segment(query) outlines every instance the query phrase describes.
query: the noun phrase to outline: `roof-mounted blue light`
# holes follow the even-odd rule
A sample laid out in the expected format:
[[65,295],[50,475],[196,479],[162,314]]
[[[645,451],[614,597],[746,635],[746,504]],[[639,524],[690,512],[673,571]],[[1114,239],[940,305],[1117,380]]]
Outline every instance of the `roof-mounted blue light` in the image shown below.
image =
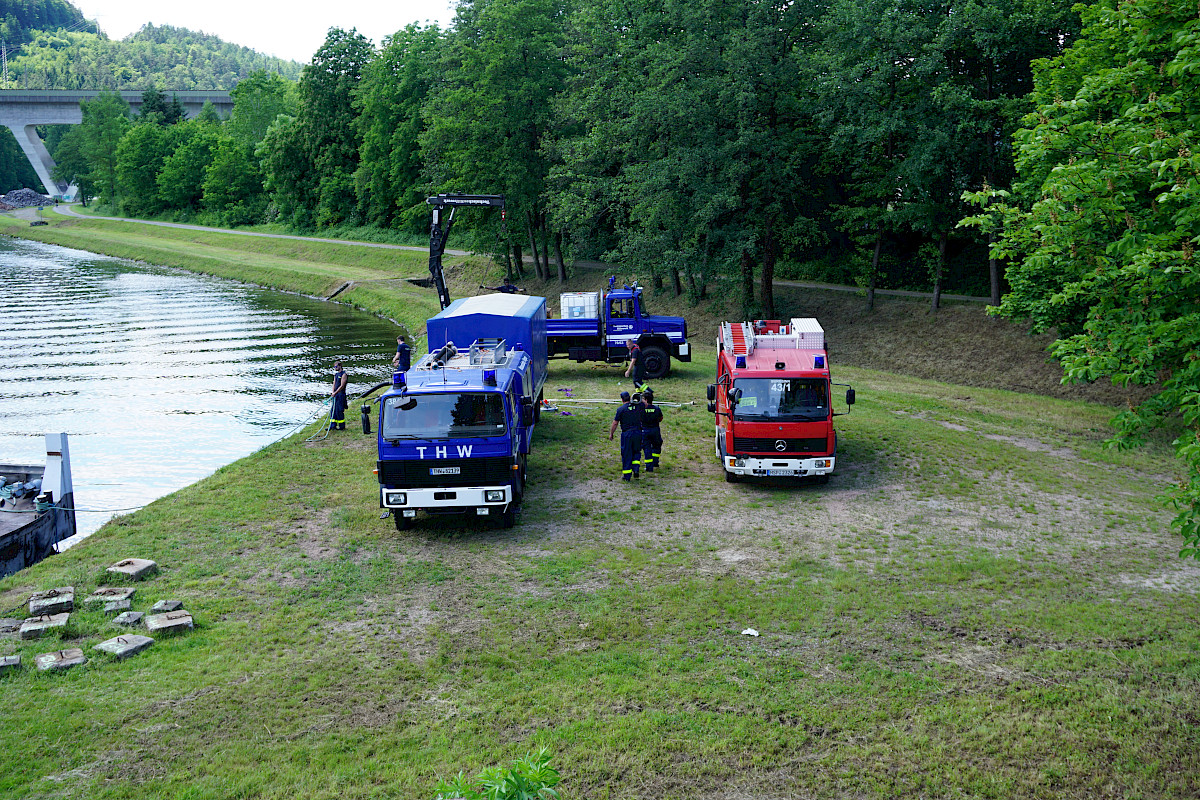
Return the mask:
[[483,383],[486,385],[493,386],[497,385],[496,369],[488,369],[483,371]]
[[821,369],[825,367],[825,355],[816,355],[814,358],[814,368]]
[[393,372],[392,381],[393,386],[402,386],[406,385],[405,373],[402,371]]
[[735,359],[735,367],[741,369],[746,368],[747,364],[746,356],[742,355],[738,355]]

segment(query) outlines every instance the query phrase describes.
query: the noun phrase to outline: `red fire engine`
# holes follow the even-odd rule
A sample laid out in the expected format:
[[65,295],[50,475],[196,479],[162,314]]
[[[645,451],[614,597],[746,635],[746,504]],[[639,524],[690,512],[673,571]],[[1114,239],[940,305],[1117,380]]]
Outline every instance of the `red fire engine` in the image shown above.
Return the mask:
[[727,481],[734,482],[743,477],[813,477],[824,483],[834,470],[837,440],[832,418],[846,412],[832,412],[832,386],[847,386],[846,405],[855,403],[854,389],[844,384],[831,383],[824,331],[815,318],[794,318],[787,324],[774,320],[722,324],[718,341],[717,382],[708,386],[709,410],[715,413],[715,448]]

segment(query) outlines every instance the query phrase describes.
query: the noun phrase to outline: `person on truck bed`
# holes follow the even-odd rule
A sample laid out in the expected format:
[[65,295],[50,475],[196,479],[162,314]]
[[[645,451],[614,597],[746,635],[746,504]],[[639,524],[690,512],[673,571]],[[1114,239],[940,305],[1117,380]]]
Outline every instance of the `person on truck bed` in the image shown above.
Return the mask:
[[510,277],[505,277],[501,285],[494,287],[481,286],[481,288],[490,289],[488,290],[504,293],[517,293],[525,291],[514,285]]
[[645,382],[645,370],[640,347],[634,339],[630,338],[626,342],[629,352],[630,363],[624,374],[627,378],[632,376],[635,391],[640,391],[644,388]]
[[406,372],[411,369],[411,348],[401,335],[396,338],[397,344],[397,350],[392,362],[395,370]]
[[654,392],[648,388],[642,392],[642,433],[643,463],[647,473],[653,472],[659,462],[662,446],[662,439],[660,427],[663,417],[663,411],[653,403]]
[[641,462],[641,430],[642,408],[640,403],[632,400],[628,391],[622,391],[620,395],[622,404],[617,410],[610,428],[610,441],[613,440],[616,428],[619,424],[622,430],[621,447],[622,479],[627,482],[638,476]]

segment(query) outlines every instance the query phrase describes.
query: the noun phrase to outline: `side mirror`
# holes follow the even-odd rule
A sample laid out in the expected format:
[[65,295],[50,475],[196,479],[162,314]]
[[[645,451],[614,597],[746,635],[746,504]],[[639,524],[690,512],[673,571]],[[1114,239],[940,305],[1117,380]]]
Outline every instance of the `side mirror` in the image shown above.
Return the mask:
[[729,402],[732,406],[738,405],[742,396],[742,390],[739,388],[733,388],[728,391],[727,395]]
[[527,427],[534,425],[534,411],[532,398],[526,397],[521,397],[521,414],[522,426]]
[[711,402],[716,400],[716,392],[717,388],[716,384],[709,384],[707,387],[707,400]]
[[711,413],[716,413],[716,406],[715,402],[709,402],[707,405],[707,410]]
[[846,393],[846,405],[854,405],[856,397],[854,388],[849,388]]

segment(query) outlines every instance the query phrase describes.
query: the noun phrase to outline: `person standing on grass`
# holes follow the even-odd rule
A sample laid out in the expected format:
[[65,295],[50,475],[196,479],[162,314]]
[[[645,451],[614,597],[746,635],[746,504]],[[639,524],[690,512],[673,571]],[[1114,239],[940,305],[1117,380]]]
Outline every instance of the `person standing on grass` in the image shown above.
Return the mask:
[[616,427],[620,425],[622,434],[621,443],[622,478],[627,483],[638,476],[641,460],[641,427],[642,407],[640,401],[633,401],[628,391],[622,391],[620,395],[622,403],[614,416],[610,431],[610,441],[613,440]]
[[346,389],[348,381],[340,359],[334,363],[334,382],[331,394],[331,404],[329,430],[346,430],[345,417],[347,405]]
[[629,351],[630,364],[625,372],[625,377],[632,377],[635,391],[640,391],[644,388],[645,376],[645,370],[640,347],[634,339],[631,338],[626,340],[627,347]]
[[663,411],[653,403],[654,392],[648,387],[642,392],[642,433],[643,463],[647,473],[653,472],[659,461],[661,455],[662,441],[660,426],[663,419]]

